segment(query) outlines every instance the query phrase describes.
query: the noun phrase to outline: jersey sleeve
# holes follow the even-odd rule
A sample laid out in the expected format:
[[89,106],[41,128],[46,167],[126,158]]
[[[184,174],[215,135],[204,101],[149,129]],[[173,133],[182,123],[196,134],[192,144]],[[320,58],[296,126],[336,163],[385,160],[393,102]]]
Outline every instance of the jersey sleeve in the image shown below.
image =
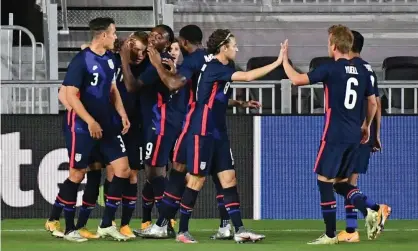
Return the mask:
[[76,87],[80,89],[84,81],[84,79],[86,71],[86,65],[84,60],[82,56],[83,55],[79,53],[72,59],[68,67],[63,83],[64,86],[72,86]]
[[159,80],[159,76],[157,71],[155,67],[151,65],[149,65],[144,72],[140,75],[138,79],[145,85],[151,85],[155,83]]
[[225,67],[223,67],[218,69],[217,80],[221,81],[225,81],[228,82],[232,81],[232,76],[236,71],[237,70],[233,67],[229,66]]
[[372,78],[376,76],[370,75],[371,77],[367,82],[365,96],[368,97],[372,95],[375,95],[375,88],[376,82],[376,78],[374,79]]
[[309,79],[310,84],[314,84],[319,82],[323,82],[325,83],[327,81],[329,74],[330,65],[328,64],[323,64],[314,69],[310,72],[307,74]]
[[193,75],[194,72],[200,71],[200,69],[197,69],[195,61],[194,61],[188,56],[189,57],[185,57],[183,62],[178,69],[178,74],[186,78],[187,81],[191,79]]

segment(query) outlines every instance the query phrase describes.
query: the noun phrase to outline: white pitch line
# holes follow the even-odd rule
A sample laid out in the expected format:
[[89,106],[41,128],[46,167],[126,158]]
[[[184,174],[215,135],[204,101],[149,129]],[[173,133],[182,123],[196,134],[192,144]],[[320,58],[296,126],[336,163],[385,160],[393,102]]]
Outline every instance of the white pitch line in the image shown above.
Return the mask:
[[[321,232],[325,230],[323,229],[259,229],[261,230],[257,230],[257,232]],[[1,229],[1,232],[46,232],[46,230],[44,229]],[[418,231],[418,229],[384,229],[384,232],[413,232]],[[194,230],[194,232],[214,232],[218,230],[216,229],[197,229],[199,230]]]

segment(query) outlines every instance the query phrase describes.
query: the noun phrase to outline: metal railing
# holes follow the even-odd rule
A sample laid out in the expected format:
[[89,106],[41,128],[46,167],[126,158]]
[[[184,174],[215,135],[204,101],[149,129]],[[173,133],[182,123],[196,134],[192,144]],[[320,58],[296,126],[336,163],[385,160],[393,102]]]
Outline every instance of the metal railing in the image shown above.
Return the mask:
[[[249,83],[247,82],[235,82],[230,85],[233,89],[232,99],[236,100],[237,98],[237,90],[240,89],[245,89],[245,100],[249,101],[250,100],[251,92],[253,89],[258,90],[258,100],[262,105],[263,103],[263,99],[262,90],[265,89],[270,89],[271,91],[272,104],[271,102],[272,110],[272,114],[276,113],[275,112],[275,91],[276,85],[280,84],[280,81],[254,81]],[[233,106],[233,114],[237,114],[237,108]],[[245,112],[246,114],[250,114],[250,109],[246,107]],[[257,112],[262,113],[263,109],[261,106]]]
[[60,0],[62,24],[62,29],[58,31],[58,33],[64,35],[64,34],[67,35],[69,34],[68,19],[67,14],[67,0]]
[[[400,111],[401,109],[401,114],[405,114],[405,89],[412,89],[414,94],[413,107],[413,113],[418,115],[418,80],[412,81],[387,81],[389,80],[383,81],[379,81],[379,89],[383,91],[388,100],[388,107],[387,112],[392,115],[392,97],[393,99],[392,90],[395,89],[401,89],[401,106]],[[310,101],[310,113],[314,113],[314,100],[315,96],[314,93],[314,89],[323,89],[323,85],[319,83],[318,84],[305,86],[301,86],[298,88],[297,99],[297,113],[300,114],[302,113],[302,89],[309,89],[310,91],[309,97]],[[322,107],[322,110],[325,111],[325,107]]]
[[277,5],[286,4],[284,5],[293,4],[303,5],[301,4],[309,5],[315,5],[338,4],[343,4],[347,5],[360,4],[376,5],[401,4],[416,4],[416,1],[412,0],[166,0],[166,3],[171,4],[186,4],[191,3],[214,4],[239,4],[237,3],[246,4],[268,4]]
[[[15,25],[2,25],[0,30],[6,30],[9,32],[18,31],[18,38],[19,36],[18,43],[19,41],[18,48],[18,78],[22,80],[22,33],[25,33],[29,38],[31,42],[31,72],[30,76],[31,76],[30,80],[35,80],[35,76],[36,74],[35,70],[36,60],[36,48],[37,44],[34,35],[26,28],[21,26]],[[7,45],[8,50],[7,57],[7,63],[8,71],[12,70],[13,61],[12,63],[12,53],[11,51],[13,47],[11,43]],[[8,41],[11,42],[13,41]]]
[[[7,96],[7,100],[2,100],[2,114],[43,114],[54,113],[51,108],[56,99],[57,95],[51,95],[51,92],[57,92],[62,83],[62,80],[8,80],[2,81],[1,92],[7,91],[11,94]],[[263,96],[263,90],[272,90],[266,95],[271,95],[271,113],[290,114],[292,105],[292,86],[290,80],[274,81],[233,82],[230,87],[233,88],[232,99],[249,100],[254,99],[259,101],[263,106],[268,96]],[[394,107],[392,106],[393,90],[400,89],[400,113],[404,114],[407,109],[405,109],[405,89],[412,89],[413,93],[413,108],[408,110],[418,115],[418,80],[414,81],[379,81],[379,89],[383,91],[388,100],[388,107],[387,112],[392,115]],[[297,113],[302,115],[302,90],[310,90],[310,97],[304,100],[310,102],[310,111],[307,113],[314,113],[314,89],[322,89],[323,85],[318,84],[314,85],[304,86],[297,87]],[[280,106],[280,111],[276,112],[277,97],[275,92],[279,85],[281,93],[279,108]],[[252,114],[253,109],[245,108],[245,114]],[[266,109],[261,108],[256,112],[266,114]],[[245,90],[245,94],[239,97],[238,90]],[[233,114],[238,114],[238,109],[233,107]],[[321,113],[325,109],[321,107]],[[54,100],[50,99],[54,96]]]
[[56,91],[61,86],[62,82],[61,80],[1,80],[1,93],[6,92],[10,95],[2,96],[7,100],[2,100],[1,114],[50,114],[51,113],[52,102],[57,102],[50,99],[51,96],[58,96],[56,95],[50,95],[50,91]]

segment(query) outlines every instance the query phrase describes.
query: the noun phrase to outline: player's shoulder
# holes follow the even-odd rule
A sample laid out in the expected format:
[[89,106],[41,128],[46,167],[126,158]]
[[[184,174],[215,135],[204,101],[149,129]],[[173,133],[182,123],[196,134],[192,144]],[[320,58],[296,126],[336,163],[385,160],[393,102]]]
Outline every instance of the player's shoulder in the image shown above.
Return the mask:
[[374,74],[374,71],[371,65],[370,64],[370,63],[363,59],[359,57],[355,57],[352,59],[358,67],[360,67],[366,71],[370,74]]

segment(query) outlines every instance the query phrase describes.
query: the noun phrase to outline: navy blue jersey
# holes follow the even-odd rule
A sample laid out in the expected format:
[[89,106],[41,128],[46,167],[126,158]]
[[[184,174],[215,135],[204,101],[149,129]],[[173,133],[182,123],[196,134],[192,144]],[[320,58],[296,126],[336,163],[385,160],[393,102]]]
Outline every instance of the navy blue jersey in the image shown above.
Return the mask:
[[364,106],[364,98],[374,94],[374,90],[371,82],[370,75],[365,67],[357,62],[351,61],[344,59],[339,59],[337,61],[321,65],[308,74],[309,79],[311,84],[323,82],[325,95],[325,123],[322,141],[342,143],[359,143],[361,139],[361,128],[364,118],[363,112]]
[[[366,68],[373,86],[375,96],[379,98],[379,93],[377,77],[370,64],[366,61],[361,58],[357,57],[354,57],[354,58],[350,60],[356,64],[362,65]],[[374,119],[371,126],[370,136],[370,140],[369,138],[368,144],[372,144],[375,142],[376,138],[376,122]],[[361,115],[365,118],[367,114],[367,110],[368,104],[367,99],[365,99],[364,104],[363,115]]]
[[183,63],[178,69],[178,74],[186,78],[187,83],[185,87],[189,95],[187,95],[184,104],[185,104],[184,109],[185,113],[187,113],[187,108],[191,103],[195,101],[195,94],[197,86],[198,79],[203,65],[211,60],[213,56],[207,54],[206,50],[202,49],[198,49],[184,57]]
[[[110,92],[112,84],[115,83],[116,68],[115,67],[115,57],[111,52],[107,52],[103,55],[98,55],[89,49],[91,48],[86,48],[78,53],[72,60],[69,65],[63,84],[65,86],[73,86],[79,88],[79,97],[81,102],[89,114],[99,123],[103,130],[104,135],[114,133],[116,128],[113,122],[113,118],[112,114],[114,110],[114,106],[110,100]],[[83,132],[88,133],[88,124],[72,111],[71,127],[74,132]]]
[[[182,100],[184,100],[184,90],[182,89],[172,92],[167,88],[161,80],[155,67],[150,64],[138,78],[143,82],[144,86],[140,90],[140,98],[142,122],[146,128],[151,125],[156,129],[158,134],[164,135],[166,132],[166,126],[174,127],[176,128],[180,126],[185,114],[180,112],[178,107]],[[171,58],[171,56],[167,53],[162,53],[161,58]]]
[[226,133],[226,112],[228,108],[228,102],[232,93],[230,86],[233,73],[236,72],[235,68],[230,64],[224,65],[215,58],[214,57],[211,61],[203,65],[199,79],[196,92],[196,100],[190,110],[190,129],[194,135],[195,134],[204,136],[210,134],[217,138],[223,137]]

